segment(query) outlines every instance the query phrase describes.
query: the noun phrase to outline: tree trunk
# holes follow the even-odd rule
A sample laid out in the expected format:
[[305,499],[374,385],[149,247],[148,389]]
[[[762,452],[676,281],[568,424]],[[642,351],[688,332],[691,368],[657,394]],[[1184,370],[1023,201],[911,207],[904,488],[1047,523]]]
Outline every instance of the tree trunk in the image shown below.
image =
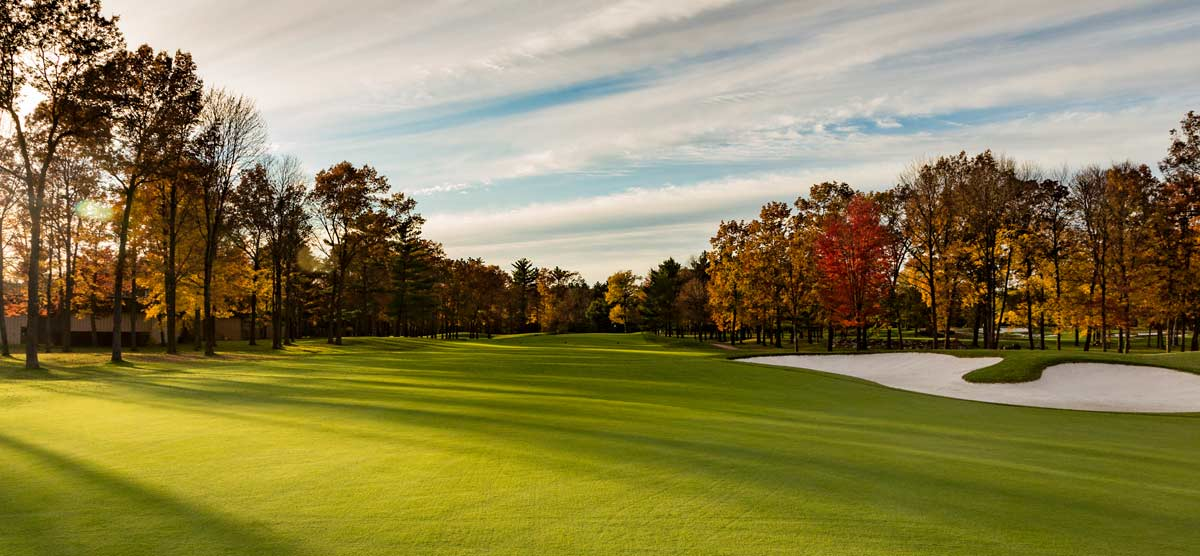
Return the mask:
[[60,311],[63,321],[62,344],[64,352],[70,352],[72,347],[73,309],[74,290],[75,256],[72,252],[70,234],[68,232],[66,242],[66,259],[64,281],[60,306]]
[[[983,305],[978,303],[975,305],[974,320],[972,324],[972,341],[971,346],[973,349],[979,347],[978,338],[979,340],[980,325],[980,321],[983,317]],[[986,337],[985,340],[985,348],[986,344]]]
[[7,328],[7,302],[4,291],[4,251],[5,244],[3,232],[4,231],[0,230],[0,356],[7,357],[11,357],[10,344]]
[[1195,317],[1192,329],[1191,348],[1192,352],[1200,351],[1200,313]]
[[1102,351],[1108,352],[1109,337],[1107,316],[1107,279],[1102,274],[1100,283],[1101,299],[1101,327],[1100,327]]
[[[1027,313],[1027,333],[1029,348],[1031,350],[1035,349],[1035,345],[1033,321],[1032,295],[1027,291],[1026,295]],[[1028,286],[1025,290],[1029,290]]]
[[131,351],[137,352],[139,349],[137,338],[138,329],[137,324],[140,310],[137,298],[137,268],[138,254],[135,248],[131,254],[131,284],[130,307],[130,317]]
[[932,348],[936,350],[938,346],[937,308],[938,308],[936,290],[936,274],[934,271],[934,258],[931,252],[928,257],[928,283],[930,295],[930,303],[931,335],[933,339],[933,343]]
[[124,269],[126,260],[127,240],[132,208],[133,196],[131,192],[126,192],[121,222],[118,232],[118,249],[114,279],[114,284],[112,326],[112,342],[111,361],[115,363],[122,363],[122,331],[123,327],[122,314]]
[[90,316],[90,328],[92,343],[93,347],[99,347],[98,334],[96,319],[96,309],[99,307],[93,295],[91,306],[92,304],[92,310]]
[[212,290],[212,282],[214,273],[216,246],[217,240],[215,236],[215,230],[212,230],[206,240],[205,256],[203,274],[203,299],[202,303],[203,315],[204,340],[203,344],[205,356],[215,356],[216,339],[215,335],[215,317],[213,313]]
[[333,301],[334,303],[333,326],[333,341],[334,345],[343,345],[343,340],[344,324],[342,318],[342,307],[343,301],[342,296],[346,276],[344,271],[339,273],[338,281],[335,284],[335,289]]
[[196,350],[201,350],[204,344],[205,328],[206,328],[202,322],[201,313],[201,309],[195,308],[193,314],[193,318],[195,334],[194,344]]
[[1045,313],[1043,310],[1039,315],[1040,350],[1046,350],[1046,322]]
[[282,263],[281,258],[278,253],[272,253],[272,260],[272,349],[278,350],[283,348],[283,336],[282,325],[283,317],[282,302],[283,298],[282,291]]
[[[47,353],[51,353],[54,341],[55,316],[53,312],[53,302],[52,298],[54,259],[54,254],[52,250],[48,249],[46,258],[47,262],[46,289],[46,312],[47,332],[45,348]],[[51,249],[54,243],[51,242]]]
[[252,289],[250,299],[250,336],[248,345],[254,346],[257,345],[257,295],[258,287],[257,285],[260,267],[259,258],[255,257],[253,263],[253,268]]
[[176,254],[178,239],[178,196],[176,184],[172,181],[168,195],[168,204],[166,214],[167,239],[166,244],[166,257],[164,273],[164,295],[166,318],[166,353],[171,354],[178,354],[178,343],[177,322],[178,318],[177,299],[177,277]]

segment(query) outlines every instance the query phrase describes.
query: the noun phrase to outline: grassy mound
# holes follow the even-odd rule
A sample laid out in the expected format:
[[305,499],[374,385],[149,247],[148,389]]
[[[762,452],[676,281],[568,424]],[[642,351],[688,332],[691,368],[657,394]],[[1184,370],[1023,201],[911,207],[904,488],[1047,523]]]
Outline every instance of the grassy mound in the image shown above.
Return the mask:
[[[1160,367],[1195,373],[1200,373],[1200,352],[1175,353],[1135,354],[1124,355],[1110,352],[1072,350],[1062,351],[1047,350],[979,351],[961,352],[965,356],[1002,356],[1004,360],[1000,363],[967,373],[964,377],[968,382],[989,383],[1006,383],[1025,382],[1040,379],[1043,370],[1055,365],[1067,363],[1106,363]],[[947,352],[958,356],[960,352]]]

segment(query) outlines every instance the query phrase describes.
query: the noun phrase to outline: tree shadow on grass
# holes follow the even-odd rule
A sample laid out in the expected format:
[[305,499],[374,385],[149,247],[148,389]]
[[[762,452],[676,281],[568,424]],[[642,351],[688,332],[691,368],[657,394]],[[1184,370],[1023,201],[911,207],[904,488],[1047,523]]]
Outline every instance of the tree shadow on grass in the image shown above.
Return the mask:
[[[946,417],[978,413],[957,426],[989,429],[986,419],[1026,414],[1016,410],[929,400],[804,374],[802,384],[785,381],[782,385],[812,389],[802,397],[779,396],[755,382],[721,392],[724,383],[706,383],[704,373],[664,375],[648,364],[646,374],[612,371],[623,359],[588,372],[566,371],[548,361],[543,372],[532,372],[527,364],[503,368],[484,361],[486,371],[390,369],[393,373],[297,374],[210,376],[199,370],[188,381],[121,374],[109,383],[120,388],[78,393],[167,409],[193,411],[332,435],[354,435],[373,442],[396,442],[390,430],[410,430],[407,440],[448,452],[476,450],[484,444],[502,457],[560,469],[561,476],[615,478],[635,489],[661,489],[698,500],[735,500],[741,508],[770,508],[785,519],[804,496],[817,497],[840,511],[847,507],[879,508],[906,527],[927,519],[937,524],[920,537],[955,542],[991,523],[993,512],[1003,526],[1049,530],[1072,520],[1092,524],[1093,530],[1121,523],[1143,528],[1147,539],[1186,529],[1181,518],[1171,515],[1165,498],[1193,500],[1198,492],[1159,481],[1132,481],[1079,459],[1079,448],[1063,443],[1030,444],[1025,438],[976,438],[929,428],[931,422],[943,425],[940,412],[896,413],[919,403],[947,409]],[[1034,517],[1048,489],[1062,489],[1071,507],[1042,518]],[[1118,496],[1097,496],[1113,486],[1143,495],[1146,503],[1132,504]],[[845,404],[799,415],[794,410],[827,397]],[[880,398],[872,411],[862,409],[863,393]],[[979,548],[1001,553],[1003,540],[994,539]],[[601,508],[600,518],[618,520],[622,517]],[[422,430],[445,432],[423,439]],[[359,369],[389,362],[369,360]],[[894,523],[877,534],[896,532]],[[880,517],[863,516],[862,526]],[[596,500],[598,507],[620,500]],[[633,499],[630,508],[645,506]]]
[[[8,450],[33,460],[39,467],[59,475],[68,485],[72,481],[93,485],[112,498],[111,515],[107,516],[108,528],[125,531],[108,536],[117,546],[111,547],[112,553],[130,554],[134,552],[157,553],[182,552],[202,554],[270,554],[285,555],[302,554],[301,550],[290,541],[276,536],[264,527],[241,522],[230,516],[205,508],[156,489],[141,485],[96,465],[0,433],[0,450]],[[0,532],[13,526],[26,531],[40,531],[55,538],[22,538],[17,541],[30,546],[36,554],[75,554],[66,540],[72,534],[51,518],[52,527],[45,527],[44,517],[36,510],[21,512],[14,508],[5,508],[4,525],[0,525]],[[101,553],[100,547],[88,546],[88,553]],[[180,530],[189,531],[183,538],[172,534]],[[159,543],[158,549],[153,549],[146,543]],[[80,504],[97,501],[80,499]],[[152,526],[157,520],[161,531]],[[172,543],[189,543],[186,547]]]
[[[512,395],[489,399],[447,397],[438,393],[406,392],[400,405],[395,398],[356,399],[334,395],[347,390],[239,383],[223,380],[203,385],[138,383],[128,385],[176,409],[194,408],[250,421],[280,413],[310,416],[329,435],[345,434],[357,428],[335,425],[343,420],[391,423],[462,433],[464,445],[424,438],[417,441],[451,453],[484,439],[498,454],[559,469],[565,476],[591,476],[620,480],[635,488],[648,488],[646,469],[665,474],[662,489],[675,489],[697,499],[713,497],[712,485],[730,485],[718,495],[743,507],[761,509],[791,497],[815,496],[832,500],[837,507],[877,507],[912,520],[903,527],[924,528],[927,518],[941,524],[922,533],[928,538],[937,538],[949,531],[982,533],[997,505],[1019,500],[1033,505],[1051,485],[1065,490],[1075,518],[1107,526],[1119,521],[1179,531],[1184,520],[1141,505],[1126,505],[1117,497],[1094,498],[1088,489],[1099,483],[1146,490],[1151,498],[1197,496],[1200,491],[1117,477],[1085,469],[1054,469],[1055,463],[974,455],[948,445],[945,450],[921,446],[928,432],[851,425],[819,416],[766,428],[747,426],[744,421],[724,422],[707,417],[676,420],[647,404],[609,414],[594,413],[587,399],[567,396],[561,406]],[[1060,520],[1025,521],[1024,514],[1010,513],[1006,518],[1011,526],[1052,529]],[[313,425],[275,420],[267,424],[313,431]],[[1006,444],[1019,453],[1040,451],[998,439],[994,444]],[[1001,551],[1004,542],[975,540],[981,547]],[[992,474],[1007,479],[978,482],[977,477]],[[387,442],[386,428],[371,428],[381,435],[376,440]],[[946,471],[976,468],[977,474]],[[952,534],[942,540],[952,542],[961,537]],[[531,443],[544,449],[529,452]]]

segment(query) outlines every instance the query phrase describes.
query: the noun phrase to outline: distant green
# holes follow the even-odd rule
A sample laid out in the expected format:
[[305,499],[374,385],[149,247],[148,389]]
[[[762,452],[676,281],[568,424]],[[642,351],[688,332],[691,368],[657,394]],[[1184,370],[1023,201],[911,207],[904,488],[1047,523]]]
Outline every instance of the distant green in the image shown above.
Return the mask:
[[[281,355],[243,349],[210,361],[194,355],[130,354],[130,366],[110,366],[102,353],[44,355],[50,371],[30,374],[15,360],[0,362],[0,555],[262,554],[361,555],[459,554],[606,555],[633,554],[964,554],[1184,555],[1200,553],[1200,416],[1108,414],[1000,406],[896,391],[846,377],[725,360],[732,353],[699,344],[650,339],[637,335],[518,336],[487,341],[358,340],[336,349],[313,341]],[[1034,375],[1053,353],[1009,352],[995,379]],[[1200,369],[1200,356],[1190,353],[1139,358],[1178,368]]]

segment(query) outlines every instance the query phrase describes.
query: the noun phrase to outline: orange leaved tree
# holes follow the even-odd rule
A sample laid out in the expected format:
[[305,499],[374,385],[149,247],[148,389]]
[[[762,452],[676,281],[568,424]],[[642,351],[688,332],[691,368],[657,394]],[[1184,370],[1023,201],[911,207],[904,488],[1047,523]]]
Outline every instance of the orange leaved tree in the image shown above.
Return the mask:
[[888,279],[886,254],[887,232],[880,222],[880,212],[874,201],[857,194],[851,201],[843,214],[832,215],[826,219],[816,243],[817,266],[823,278],[820,290],[821,302],[839,325],[856,330],[856,348],[863,349],[867,348],[867,326],[882,312],[882,302],[887,296]]

